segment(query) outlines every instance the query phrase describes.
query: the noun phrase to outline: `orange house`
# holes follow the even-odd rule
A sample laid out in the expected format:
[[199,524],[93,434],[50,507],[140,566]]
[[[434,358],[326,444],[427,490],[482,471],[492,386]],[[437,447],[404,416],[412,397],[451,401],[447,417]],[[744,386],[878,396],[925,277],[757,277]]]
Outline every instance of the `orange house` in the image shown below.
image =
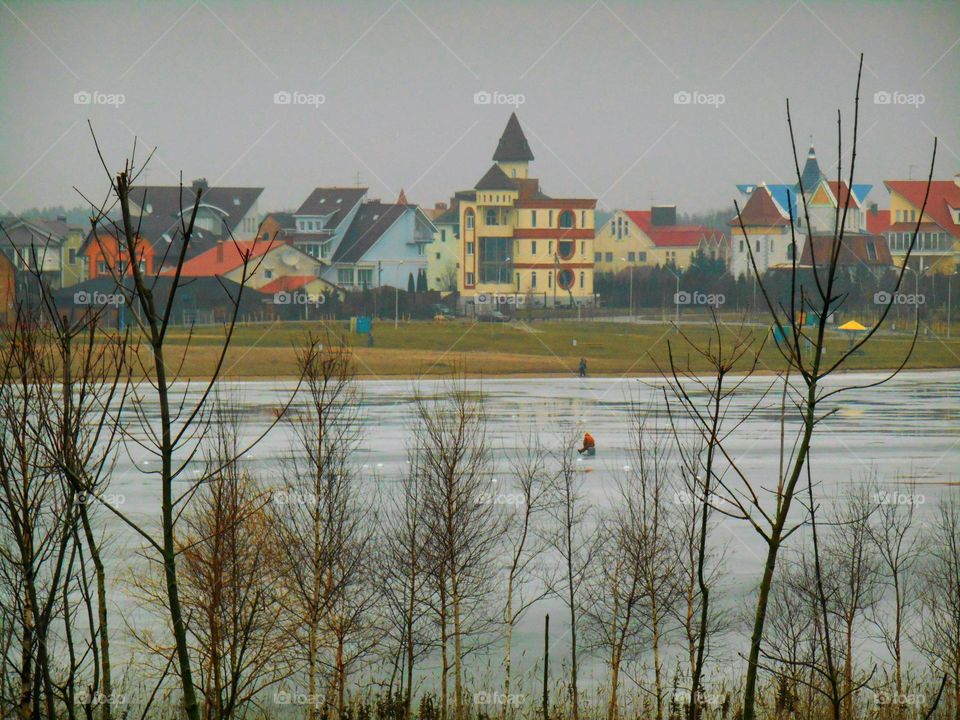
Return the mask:
[[16,272],[13,264],[6,254],[0,252],[0,323],[7,324],[12,322],[15,314],[16,290]]
[[[98,229],[96,233],[91,232],[86,241],[83,251],[87,259],[89,271],[88,278],[92,280],[101,277],[111,277],[111,268],[117,268],[121,275],[127,273],[129,259],[125,240],[118,240],[116,233]],[[136,243],[137,256],[141,272],[149,276],[154,275],[154,246],[142,237],[138,237]]]

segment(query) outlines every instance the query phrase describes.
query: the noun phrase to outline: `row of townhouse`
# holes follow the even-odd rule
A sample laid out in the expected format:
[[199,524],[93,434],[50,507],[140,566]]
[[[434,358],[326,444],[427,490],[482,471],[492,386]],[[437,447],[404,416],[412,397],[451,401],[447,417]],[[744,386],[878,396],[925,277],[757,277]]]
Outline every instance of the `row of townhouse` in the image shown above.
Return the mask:
[[[737,276],[751,275],[754,263],[759,271],[818,265],[830,254],[842,218],[844,234],[840,263],[851,266],[858,265],[876,272],[908,263],[908,267],[919,273],[954,274],[960,254],[960,174],[952,180],[933,180],[927,190],[927,180],[890,180],[883,182],[890,196],[890,208],[885,210],[866,200],[872,186],[855,184],[850,189],[846,181],[828,179],[820,169],[815,150],[811,144],[798,184],[738,184],[742,207],[737,217],[731,218],[730,272]],[[907,255],[915,230],[917,237],[907,261]]]

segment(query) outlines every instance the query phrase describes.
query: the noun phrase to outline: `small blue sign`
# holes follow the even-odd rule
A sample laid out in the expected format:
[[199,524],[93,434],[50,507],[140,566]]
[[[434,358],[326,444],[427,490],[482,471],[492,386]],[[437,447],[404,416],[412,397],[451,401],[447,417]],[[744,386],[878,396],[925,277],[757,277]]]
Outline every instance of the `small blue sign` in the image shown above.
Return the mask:
[[358,334],[367,334],[371,333],[372,319],[370,316],[358,316],[356,319],[356,326],[355,332]]

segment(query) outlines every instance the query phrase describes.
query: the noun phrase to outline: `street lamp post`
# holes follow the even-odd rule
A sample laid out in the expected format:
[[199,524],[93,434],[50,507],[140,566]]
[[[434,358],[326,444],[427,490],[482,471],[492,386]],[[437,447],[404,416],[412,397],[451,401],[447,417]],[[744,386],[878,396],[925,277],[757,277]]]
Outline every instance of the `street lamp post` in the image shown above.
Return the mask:
[[403,265],[404,261],[402,260],[398,262],[396,271],[395,298],[395,329],[399,328],[398,327],[398,309],[399,287],[399,277],[400,267]]

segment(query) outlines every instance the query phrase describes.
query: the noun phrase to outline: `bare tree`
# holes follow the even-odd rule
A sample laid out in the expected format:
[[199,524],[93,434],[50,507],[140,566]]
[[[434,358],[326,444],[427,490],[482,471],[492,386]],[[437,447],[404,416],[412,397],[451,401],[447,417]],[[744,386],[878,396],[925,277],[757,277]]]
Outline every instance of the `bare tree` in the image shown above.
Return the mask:
[[924,537],[926,560],[922,565],[920,594],[923,608],[923,620],[920,633],[920,648],[930,660],[935,674],[943,674],[950,686],[947,713],[955,720],[960,720],[960,500],[945,494],[940,500],[936,514]]
[[575,456],[578,437],[570,432],[560,438],[556,458],[557,468],[553,481],[554,497],[549,504],[552,527],[548,537],[549,545],[560,559],[561,575],[551,586],[551,591],[566,605],[570,626],[570,681],[569,690],[573,719],[580,720],[580,697],[578,685],[578,631],[590,571],[596,550],[591,507],[584,494]]
[[[311,718],[316,718],[321,708],[320,686],[324,673],[324,650],[334,638],[326,636],[338,598],[355,577],[365,557],[354,552],[354,544],[366,530],[366,515],[359,511],[358,493],[350,459],[359,442],[360,399],[352,356],[343,339],[331,334],[312,338],[298,352],[298,366],[303,379],[303,397],[289,418],[294,440],[284,484],[274,496],[274,520],[282,566],[282,600],[298,670],[306,672]],[[341,664],[335,671],[340,677],[345,671]],[[337,691],[338,704],[342,689]]]
[[515,484],[508,488],[508,494],[491,495],[483,500],[501,504],[507,513],[504,529],[504,536],[508,552],[508,563],[503,617],[505,637],[503,695],[506,700],[502,705],[501,716],[504,720],[510,707],[512,659],[514,628],[525,612],[536,602],[546,596],[549,583],[541,583],[542,578],[536,577],[535,566],[546,548],[545,538],[537,526],[549,500],[550,486],[547,465],[548,455],[534,428],[524,437],[520,438],[519,448],[511,458],[511,472]]
[[427,540],[428,566],[435,581],[437,615],[441,633],[442,679],[441,718],[446,719],[447,642],[453,641],[452,665],[454,672],[454,717],[458,720],[466,719],[464,691],[464,659],[468,642],[476,643],[492,622],[486,601],[492,591],[495,554],[503,529],[493,504],[481,500],[491,487],[491,479],[487,474],[489,457],[486,439],[486,420],[481,401],[466,385],[464,379],[453,377],[439,398],[428,399],[417,391],[415,397],[416,420],[415,439],[416,464],[421,473],[423,519]]

